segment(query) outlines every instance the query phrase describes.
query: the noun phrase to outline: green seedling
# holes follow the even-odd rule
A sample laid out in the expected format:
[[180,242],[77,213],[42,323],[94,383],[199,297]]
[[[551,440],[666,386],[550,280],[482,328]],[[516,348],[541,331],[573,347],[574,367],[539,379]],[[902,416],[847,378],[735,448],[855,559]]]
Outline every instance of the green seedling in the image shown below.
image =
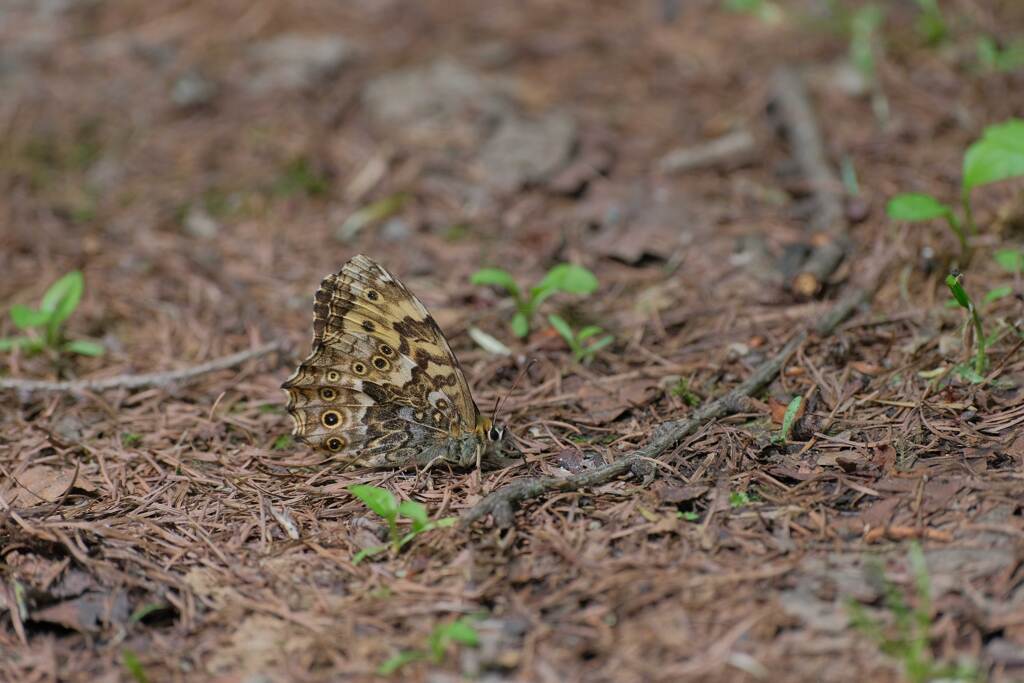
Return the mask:
[[692,511],[677,511],[677,518],[681,519],[688,522],[697,522],[700,518],[698,512]]
[[729,503],[732,508],[737,509],[744,507],[755,501],[756,497],[751,495],[746,492],[741,491],[739,492],[731,492],[729,496]]
[[1024,40],[1018,39],[1012,42],[1005,47],[1001,47],[992,37],[984,36],[978,39],[976,50],[978,61],[982,68],[988,71],[999,72],[1012,72],[1024,67]]
[[872,107],[877,119],[883,122],[887,120],[889,115],[889,105],[881,86],[878,76],[878,66],[883,50],[883,44],[881,28],[885,20],[885,12],[875,4],[868,4],[858,8],[849,18],[849,45],[848,52],[850,62],[870,88]]
[[344,242],[352,240],[364,228],[372,224],[379,223],[401,212],[409,199],[409,195],[402,193],[397,193],[383,198],[357,210],[348,217],[336,231],[336,238]]
[[386,676],[394,673],[409,663],[424,660],[428,660],[435,664],[441,664],[450,648],[455,644],[476,647],[479,643],[479,636],[470,618],[463,617],[453,622],[436,626],[429,637],[426,649],[406,650],[393,656],[380,665],[377,670],[378,675]]
[[0,351],[10,351],[18,349],[31,353],[36,353],[47,349],[59,352],[73,353],[89,356],[100,356],[104,350],[100,344],[85,340],[66,340],[62,325],[78,306],[84,290],[84,281],[81,271],[72,271],[56,281],[44,294],[38,309],[20,304],[11,307],[10,316],[15,326],[28,335],[0,339]]
[[587,341],[604,332],[600,327],[592,325],[586,326],[577,332],[573,330],[567,321],[554,313],[547,317],[550,323],[571,348],[576,362],[589,363],[598,351],[612,343],[615,338],[611,335],[606,335],[587,344]]
[[983,376],[986,370],[988,361],[986,352],[987,340],[984,334],[980,314],[963,287],[961,282],[962,274],[956,272],[948,274],[945,281],[958,305],[966,311],[968,315],[967,325],[970,325],[973,330],[973,337],[976,348],[973,369],[973,373],[970,373],[969,378],[976,382],[983,381]]
[[767,24],[779,24],[784,18],[784,14],[781,8],[775,3],[768,0],[724,0],[723,4],[726,10],[736,13],[748,14],[757,18]]
[[776,444],[783,444],[787,442],[791,434],[793,426],[799,413],[803,400],[802,396],[796,396],[790,401],[784,414],[781,426],[778,432],[772,438],[772,442]]
[[[437,528],[452,527],[457,519],[453,517],[430,520],[425,506],[417,502],[409,500],[399,503],[391,492],[383,488],[366,485],[354,485],[347,489],[372,511],[381,517],[388,523],[390,545],[376,546],[359,551],[352,560],[356,565],[367,557],[389,550],[396,554],[418,535]],[[404,533],[399,529],[399,516],[411,521],[411,529]]]
[[141,434],[129,432],[123,432],[121,435],[121,442],[124,447],[130,448],[136,446],[142,442],[143,438]]
[[290,434],[283,434],[277,436],[272,444],[271,449],[274,450],[285,450],[293,446],[294,442],[294,437]]
[[946,41],[950,33],[948,25],[937,0],[915,0],[920,12],[915,23],[915,28],[918,34],[928,46],[937,46]]
[[148,683],[148,678],[142,665],[134,651],[125,648],[122,652],[122,664],[133,680],[137,683]]
[[304,194],[311,197],[325,195],[329,188],[329,181],[325,176],[316,170],[307,158],[299,157],[294,159],[285,166],[274,183],[273,188],[274,194],[285,196]]
[[685,403],[691,407],[696,407],[700,405],[701,401],[700,396],[693,392],[690,386],[690,380],[685,378],[680,378],[675,385],[671,388],[670,393],[679,398]]
[[540,305],[549,298],[559,292],[586,296],[594,292],[598,286],[598,280],[590,270],[574,264],[564,263],[553,267],[537,285],[524,292],[520,288],[511,274],[501,268],[485,268],[478,271],[471,276],[471,283],[475,285],[495,286],[506,291],[515,302],[516,310],[512,320],[512,331],[517,337],[524,338],[529,334],[531,322]]
[[892,616],[891,625],[887,625],[884,620],[871,617],[859,603],[852,599],[846,603],[851,625],[874,641],[883,653],[898,660],[901,664],[907,680],[913,683],[927,683],[938,680],[967,682],[981,680],[977,667],[970,664],[946,665],[935,661],[931,653],[929,641],[932,624],[931,581],[920,545],[914,542],[910,547],[909,559],[914,576],[916,592],[916,604],[912,607],[908,605],[898,585],[886,579],[879,563],[868,564],[868,571],[873,575],[874,581],[882,586],[885,606]]
[[944,219],[958,239],[964,264],[969,262],[971,254],[969,240],[977,232],[971,204],[971,194],[975,188],[1024,175],[1024,120],[1012,119],[1004,123],[992,125],[985,129],[981,138],[969,146],[964,156],[960,195],[960,214],[951,206],[927,194],[919,193],[904,193],[891,198],[886,208],[889,217],[897,221],[920,222],[940,218]]

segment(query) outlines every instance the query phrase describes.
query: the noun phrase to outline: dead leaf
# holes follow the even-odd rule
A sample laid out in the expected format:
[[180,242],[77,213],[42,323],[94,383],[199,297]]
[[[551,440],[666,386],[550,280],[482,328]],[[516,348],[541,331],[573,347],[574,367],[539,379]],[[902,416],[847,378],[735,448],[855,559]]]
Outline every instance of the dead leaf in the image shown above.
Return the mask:
[[655,487],[655,491],[662,503],[676,504],[693,500],[703,497],[711,488],[705,485],[672,486],[663,484]]
[[878,527],[884,527],[890,523],[897,508],[901,502],[900,498],[894,496],[877,501],[867,509],[860,513],[860,518],[864,524],[873,528]]
[[30,614],[29,621],[54,623],[82,633],[97,632],[105,625],[120,624],[125,622],[130,614],[130,607],[126,593],[119,591],[112,593],[102,593],[89,591],[74,599],[60,602],[42,609],[33,610]]
[[655,380],[642,378],[612,383],[584,382],[583,378],[571,377],[563,384],[563,388],[577,393],[579,402],[586,412],[586,422],[590,424],[602,425],[613,421],[629,410],[646,405],[656,396],[659,391]]
[[59,469],[43,466],[34,466],[15,476],[15,480],[3,494],[11,506],[29,507],[46,502],[54,502],[60,499],[68,490],[75,478],[75,472],[74,468]]

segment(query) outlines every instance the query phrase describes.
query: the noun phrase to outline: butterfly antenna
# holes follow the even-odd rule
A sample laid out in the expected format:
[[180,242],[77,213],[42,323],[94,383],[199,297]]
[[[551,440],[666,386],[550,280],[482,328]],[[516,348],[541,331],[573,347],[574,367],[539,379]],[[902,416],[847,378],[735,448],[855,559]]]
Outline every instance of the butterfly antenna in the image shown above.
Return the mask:
[[528,372],[533,365],[537,362],[536,359],[531,359],[523,370],[518,374],[509,391],[503,396],[499,396],[496,400],[494,409],[493,409],[491,421],[493,423],[496,418],[500,408],[511,394],[514,392],[523,376]]

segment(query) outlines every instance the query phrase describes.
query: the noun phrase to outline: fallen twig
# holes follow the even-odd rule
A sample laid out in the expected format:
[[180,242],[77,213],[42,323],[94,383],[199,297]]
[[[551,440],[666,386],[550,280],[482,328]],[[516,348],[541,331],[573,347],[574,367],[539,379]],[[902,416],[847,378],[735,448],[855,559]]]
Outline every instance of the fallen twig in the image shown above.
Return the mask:
[[757,148],[756,138],[748,129],[740,129],[694,147],[682,148],[670,151],[659,161],[659,169],[665,173],[678,173],[712,166],[737,164],[752,157]]
[[780,119],[788,134],[793,156],[814,197],[814,212],[809,225],[811,235],[812,251],[790,284],[791,289],[803,297],[815,296],[843,259],[848,249],[847,224],[842,198],[842,184],[827,161],[820,129],[803,80],[793,68],[781,67],[774,74],[772,89],[772,99],[777,108]]
[[[491,493],[461,516],[460,525],[465,527],[489,515],[493,515],[498,526],[511,526],[514,507],[523,501],[555,492],[574,491],[603,484],[629,472],[639,475],[649,475],[650,465],[648,460],[655,459],[673,448],[707,422],[742,410],[747,398],[753,396],[774,379],[794,351],[808,338],[812,330],[804,329],[799,332],[773,357],[763,363],[743,382],[727,394],[700,408],[689,419],[669,421],[658,426],[652,439],[648,444],[614,462],[583,473],[564,478],[550,477],[532,478],[513,482]],[[853,290],[819,318],[812,329],[818,336],[827,337],[860,305],[869,301],[880,281],[886,264],[882,263],[868,275],[866,284]]]
[[8,378],[0,378],[0,390],[13,390],[26,393],[41,392],[96,392],[114,389],[137,389],[178,385],[190,382],[205,374],[234,367],[244,362],[281,350],[285,342],[277,341],[264,344],[257,347],[220,358],[195,366],[178,370],[134,375],[121,375],[95,380],[49,381]]

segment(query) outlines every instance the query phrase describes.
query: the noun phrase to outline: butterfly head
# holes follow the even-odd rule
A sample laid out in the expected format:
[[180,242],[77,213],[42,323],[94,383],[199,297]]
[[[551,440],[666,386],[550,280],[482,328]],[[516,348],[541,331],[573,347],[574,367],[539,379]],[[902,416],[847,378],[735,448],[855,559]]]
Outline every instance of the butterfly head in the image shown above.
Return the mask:
[[477,435],[484,448],[484,458],[488,455],[495,455],[499,457],[521,457],[522,454],[508,431],[503,425],[494,422],[489,418],[482,416],[478,418]]

